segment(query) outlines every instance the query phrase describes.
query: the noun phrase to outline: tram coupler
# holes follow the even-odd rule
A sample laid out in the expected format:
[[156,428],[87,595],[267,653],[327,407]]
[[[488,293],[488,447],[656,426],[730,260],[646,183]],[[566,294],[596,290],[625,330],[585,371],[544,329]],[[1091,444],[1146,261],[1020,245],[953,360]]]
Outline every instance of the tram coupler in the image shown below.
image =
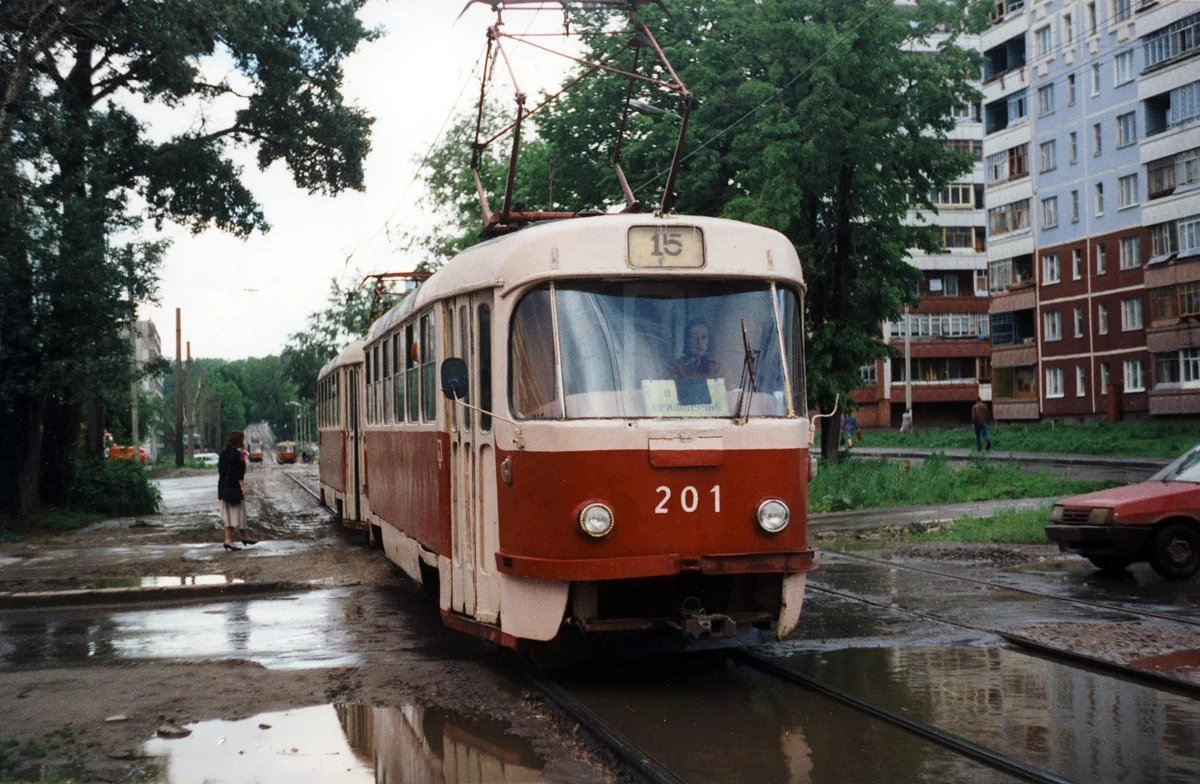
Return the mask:
[[683,635],[692,639],[711,638],[727,638],[735,636],[737,632],[737,623],[727,615],[717,613],[709,614],[693,600],[687,600],[680,608],[680,620],[667,622],[679,630]]

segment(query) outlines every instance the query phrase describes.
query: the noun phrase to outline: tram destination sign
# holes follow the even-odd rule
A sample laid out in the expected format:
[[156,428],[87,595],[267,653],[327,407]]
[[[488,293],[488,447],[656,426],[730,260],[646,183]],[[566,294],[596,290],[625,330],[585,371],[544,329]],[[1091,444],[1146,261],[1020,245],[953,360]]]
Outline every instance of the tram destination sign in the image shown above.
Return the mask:
[[637,269],[676,268],[701,268],[705,266],[705,253],[703,231],[697,226],[633,226],[628,231],[628,257],[630,266]]

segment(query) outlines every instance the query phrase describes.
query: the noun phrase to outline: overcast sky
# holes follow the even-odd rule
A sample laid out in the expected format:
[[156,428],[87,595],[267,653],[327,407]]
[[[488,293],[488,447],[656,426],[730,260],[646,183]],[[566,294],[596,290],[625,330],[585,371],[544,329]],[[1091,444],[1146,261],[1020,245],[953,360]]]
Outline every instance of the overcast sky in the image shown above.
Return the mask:
[[[192,356],[234,359],[280,353],[289,335],[303,329],[307,315],[325,304],[331,277],[347,282],[370,272],[411,270],[419,260],[400,253],[401,236],[430,223],[417,204],[421,185],[412,183],[414,172],[454,106],[472,108],[478,96],[478,82],[470,77],[484,50],[486,29],[494,20],[487,6],[475,6],[456,22],[467,0],[371,0],[361,14],[368,26],[380,26],[382,38],[361,46],[346,63],[344,91],[348,100],[375,117],[364,192],[348,191],[336,197],[313,195],[295,187],[283,163],[260,173],[250,151],[236,157],[245,166],[244,180],[258,198],[273,229],[244,241],[215,230],[196,236],[170,225],[161,233],[173,241],[161,272],[160,305],[142,307],[140,317],[153,319],[161,336],[164,354],[174,356],[175,307],[182,308],[183,341],[191,341]],[[554,86],[570,62],[508,43],[522,88],[533,97],[538,89]],[[511,14],[506,20],[508,32],[561,30],[561,15],[547,12]],[[195,108],[187,117],[148,109],[140,113],[162,135],[171,135],[170,124],[195,122]],[[499,83],[491,94],[510,105],[512,88]],[[570,46],[563,39],[543,38],[539,42],[561,50]]]

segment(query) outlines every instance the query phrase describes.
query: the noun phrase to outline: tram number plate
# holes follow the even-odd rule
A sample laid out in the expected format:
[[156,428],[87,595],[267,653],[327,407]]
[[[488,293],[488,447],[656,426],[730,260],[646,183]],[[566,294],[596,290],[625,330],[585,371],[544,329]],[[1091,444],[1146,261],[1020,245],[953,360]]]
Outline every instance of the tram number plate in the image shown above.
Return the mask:
[[705,254],[703,232],[698,226],[636,226],[629,229],[628,238],[628,256],[630,266],[634,268],[702,268],[705,264]]

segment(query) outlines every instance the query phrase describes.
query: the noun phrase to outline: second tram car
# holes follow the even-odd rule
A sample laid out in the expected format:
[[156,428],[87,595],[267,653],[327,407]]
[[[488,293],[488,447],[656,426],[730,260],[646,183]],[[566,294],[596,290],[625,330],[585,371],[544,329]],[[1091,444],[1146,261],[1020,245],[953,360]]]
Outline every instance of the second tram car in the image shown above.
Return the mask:
[[[808,546],[806,510],[811,430],[805,402],[801,267],[792,244],[776,231],[723,219],[619,214],[539,224],[467,249],[372,325],[364,343],[350,347],[322,371],[321,479],[324,499],[353,523],[346,492],[361,494],[359,514],[388,556],[416,581],[435,582],[445,624],[514,647],[521,641],[547,641],[571,626],[589,635],[655,635],[660,648],[755,643],[769,633],[782,639],[796,627],[814,551]],[[354,483],[346,463],[361,412],[361,463]]]
[[361,409],[364,354],[362,341],[354,341],[322,368],[318,376],[317,391],[318,454],[321,496],[322,503],[334,510],[346,528],[367,529],[362,480],[364,462],[361,426]]

